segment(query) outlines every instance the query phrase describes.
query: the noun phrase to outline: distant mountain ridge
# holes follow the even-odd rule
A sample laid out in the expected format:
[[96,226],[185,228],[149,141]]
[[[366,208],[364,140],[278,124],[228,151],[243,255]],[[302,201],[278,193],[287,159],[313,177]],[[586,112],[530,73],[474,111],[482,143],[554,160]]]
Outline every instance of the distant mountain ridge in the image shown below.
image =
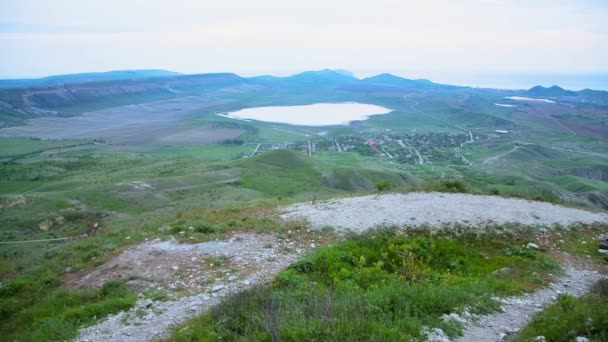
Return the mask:
[[104,72],[98,72],[58,75],[50,76],[41,78],[21,79],[8,79],[0,80],[0,87],[4,88],[13,87],[51,86],[65,84],[73,84],[95,82],[103,81],[120,80],[175,76],[183,74],[171,71],[156,69],[145,69],[141,70],[120,70]]
[[577,92],[566,90],[556,85],[549,87],[545,87],[538,85],[528,90],[526,94],[533,96],[552,97],[573,96],[577,96],[578,94]]
[[245,87],[248,91],[269,93],[281,98],[296,97],[304,100],[307,94],[316,94],[315,98],[325,101],[332,101],[336,98],[331,94],[351,94],[353,99],[371,92],[399,95],[415,92],[440,91],[480,91],[501,92],[511,95],[535,97],[571,97],[578,96],[594,103],[608,104],[608,92],[586,90],[575,92],[563,89],[557,86],[549,87],[536,86],[527,91],[483,89],[440,84],[424,79],[409,79],[386,73],[362,79],[355,78],[349,71],[324,69],[316,71],[307,71],[286,77],[264,76],[245,78],[232,73],[223,73],[184,75],[164,70],[133,70],[53,76],[35,80],[0,80],[0,126],[21,125],[25,119],[43,116],[64,116],[77,115],[83,112],[124,105],[148,102],[186,96],[198,96],[218,90],[239,91],[237,87]]
[[466,88],[464,87],[454,86],[450,85],[446,85],[435,83],[425,79],[410,79],[404,78],[387,73],[383,73],[375,76],[366,78],[360,81],[363,83],[368,84],[397,87],[406,88],[431,89],[445,89]]

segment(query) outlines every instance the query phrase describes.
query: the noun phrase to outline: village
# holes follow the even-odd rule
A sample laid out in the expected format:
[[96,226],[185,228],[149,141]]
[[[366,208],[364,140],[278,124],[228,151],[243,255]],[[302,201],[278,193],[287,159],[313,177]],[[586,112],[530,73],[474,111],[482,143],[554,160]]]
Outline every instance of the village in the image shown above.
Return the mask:
[[412,133],[403,135],[393,134],[375,134],[345,135],[333,137],[314,137],[309,140],[291,141],[271,143],[257,143],[252,153],[243,157],[251,157],[266,151],[282,149],[292,149],[297,150],[309,156],[321,152],[336,152],[340,153],[351,152],[356,152],[362,155],[367,156],[392,159],[398,163],[415,165],[445,163],[454,164],[467,164],[467,161],[463,159],[456,149],[468,142],[470,138],[468,134],[441,133]]

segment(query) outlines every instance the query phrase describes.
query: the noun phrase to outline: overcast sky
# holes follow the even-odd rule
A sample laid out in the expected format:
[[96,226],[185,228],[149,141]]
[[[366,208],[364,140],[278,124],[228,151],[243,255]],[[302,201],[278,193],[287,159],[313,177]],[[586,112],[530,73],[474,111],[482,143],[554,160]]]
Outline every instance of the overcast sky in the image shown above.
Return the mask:
[[418,1],[396,0],[345,1],[319,0],[213,0],[0,0],[0,77],[23,77],[105,70],[158,68],[190,73],[231,71],[244,75],[267,74],[283,75],[306,70],[329,68],[348,69],[361,76],[379,72],[392,72],[407,76],[454,74],[608,74],[608,0],[479,0],[457,1],[422,0]]

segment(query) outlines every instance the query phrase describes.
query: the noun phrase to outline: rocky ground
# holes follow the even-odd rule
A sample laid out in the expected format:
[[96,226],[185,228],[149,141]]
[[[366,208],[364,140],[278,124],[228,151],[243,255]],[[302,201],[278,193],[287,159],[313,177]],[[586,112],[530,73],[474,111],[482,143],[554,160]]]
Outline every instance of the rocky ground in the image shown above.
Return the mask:
[[297,204],[282,208],[282,219],[306,220],[314,227],[333,226],[335,229],[361,231],[381,225],[442,227],[457,224],[483,227],[490,223],[516,223],[532,226],[551,226],[555,224],[566,226],[579,223],[608,222],[608,215],[603,213],[595,213],[583,210],[564,207],[548,203],[492,196],[440,193],[410,193],[406,194],[396,194],[376,195],[338,199],[322,202]]
[[168,337],[171,327],[184,322],[188,319],[208,309],[227,295],[237,292],[251,286],[271,280],[274,275],[294,261],[305,251],[315,246],[314,233],[280,239],[273,235],[240,233],[232,235],[223,240],[191,244],[182,244],[174,240],[163,241],[159,239],[128,248],[112,260],[88,274],[69,281],[72,286],[99,286],[109,279],[126,279],[128,284],[139,289],[145,294],[147,290],[162,291],[171,299],[164,301],[151,301],[142,294],[135,307],[128,311],[111,316],[94,326],[82,330],[78,341],[149,341]]
[[[499,300],[502,304],[502,311],[491,315],[478,317],[471,315],[452,314],[444,317],[446,319],[456,320],[465,326],[464,335],[455,341],[461,342],[485,342],[504,341],[514,334],[518,332],[526,325],[533,315],[557,300],[557,296],[564,294],[578,297],[588,292],[590,288],[595,282],[604,276],[597,271],[579,268],[575,266],[570,266],[565,269],[565,274],[547,288],[519,297],[511,297]],[[449,341],[449,339],[441,338],[441,332],[435,331],[436,335],[430,336],[429,341],[436,342]]]
[[[287,234],[281,238],[271,234],[233,233],[224,239],[193,244],[182,244],[175,240],[159,240],[147,241],[127,249],[110,261],[85,275],[72,275],[68,281],[70,286],[99,286],[110,279],[122,279],[142,293],[135,307],[128,311],[108,317],[96,325],[82,330],[78,341],[146,341],[168,338],[171,328],[219,303],[223,297],[269,280],[308,250],[323,242],[318,232],[307,230]],[[410,193],[381,195],[349,198],[311,204],[305,202],[280,209],[284,220],[306,220],[314,227],[331,226],[341,230],[352,229],[359,232],[381,225],[429,226],[445,228],[457,223],[469,226],[485,226],[489,223],[517,223],[534,226],[559,224],[565,226],[577,223],[608,222],[608,215],[595,213],[538,202],[489,196],[435,193]],[[600,277],[599,273],[579,264],[569,264],[564,276],[547,288],[521,297],[515,297],[502,300],[503,312],[483,317],[454,313],[444,318],[458,320],[466,326],[465,335],[458,341],[501,341],[522,328],[533,314],[552,302],[560,293],[578,295],[585,293],[590,285]],[[440,330],[428,331],[430,341],[447,341],[447,337]],[[168,300],[152,301],[147,294],[151,291],[166,293]]]

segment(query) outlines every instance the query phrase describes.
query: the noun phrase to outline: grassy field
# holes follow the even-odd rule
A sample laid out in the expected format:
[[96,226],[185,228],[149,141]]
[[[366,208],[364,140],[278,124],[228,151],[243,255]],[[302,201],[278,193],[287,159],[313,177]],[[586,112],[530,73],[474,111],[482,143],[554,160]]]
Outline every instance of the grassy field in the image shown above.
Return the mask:
[[[126,246],[159,236],[159,227],[208,224],[212,232],[204,238],[219,238],[231,230],[277,232],[287,228],[263,215],[265,210],[289,203],[375,193],[382,189],[398,192],[419,191],[446,191],[519,197],[602,210],[608,208],[608,158],[601,157],[606,150],[601,111],[592,110],[588,120],[581,117],[589,109],[560,106],[538,108],[521,102],[512,108],[495,107],[506,94],[470,89],[412,92],[389,88],[266,87],[263,83],[217,92],[207,89],[186,89],[188,97],[154,93],[132,98],[119,97],[61,109],[61,115],[73,115],[74,130],[42,126],[51,133],[65,136],[67,140],[37,140],[25,138],[0,138],[0,242],[62,238],[75,238],[70,240],[0,245],[0,331],[7,340],[63,340],[73,338],[79,328],[133,305],[137,294],[123,282],[110,282],[98,289],[72,289],[64,283],[74,272],[85,273],[109,260]],[[251,337],[260,340],[281,336],[292,339],[314,336],[320,340],[337,338],[392,340],[398,335],[418,337],[422,326],[440,327],[454,337],[461,328],[441,321],[439,316],[467,304],[473,312],[486,312],[496,307],[490,296],[511,294],[541,286],[556,266],[544,253],[522,255],[517,237],[464,237],[452,239],[422,235],[405,237],[386,232],[378,232],[319,249],[280,275],[271,287],[260,287],[233,298],[214,311],[189,323],[186,330],[176,332],[175,340]],[[455,163],[454,147],[443,151],[446,162],[419,165],[381,157],[374,153],[317,151],[310,157],[296,150],[273,150],[248,158],[259,143],[299,141],[326,141],[336,136],[429,133],[464,133],[471,130],[476,142],[461,147],[461,153],[472,161],[472,166]],[[375,104],[394,109],[391,114],[375,116],[347,127],[296,127],[282,124],[228,120],[216,114],[248,107],[348,101]],[[493,270],[508,266],[519,271],[511,278],[488,276]],[[93,222],[101,222],[103,234],[87,238],[79,238]],[[92,125],[107,133],[108,141],[89,134]],[[220,133],[209,145],[202,135],[213,130]],[[103,109],[97,116],[77,116],[80,112]],[[95,126],[99,117],[105,118],[107,126]],[[511,131],[506,135],[497,135],[497,128]],[[260,322],[267,317],[272,324],[264,327]],[[55,122],[53,117],[41,122]]]

